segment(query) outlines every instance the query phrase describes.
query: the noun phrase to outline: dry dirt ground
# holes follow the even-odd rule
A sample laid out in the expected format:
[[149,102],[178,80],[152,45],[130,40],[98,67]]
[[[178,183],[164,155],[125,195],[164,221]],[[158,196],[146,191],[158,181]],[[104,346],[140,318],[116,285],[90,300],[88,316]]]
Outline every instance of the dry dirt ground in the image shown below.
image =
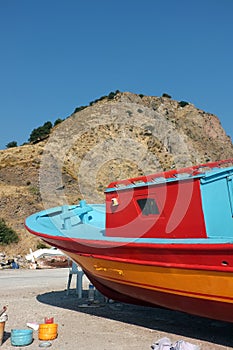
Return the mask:
[[166,336],[170,338],[173,343],[180,340],[199,345],[201,350],[224,350],[233,348],[233,324],[215,321],[167,310],[134,306],[126,304],[112,303],[114,304],[104,303],[102,297],[98,296],[100,303],[95,307],[79,307],[86,303],[87,291],[84,291],[84,297],[81,301],[75,293],[75,280],[72,281],[72,287],[70,295],[66,296],[66,289],[68,274],[68,269],[38,270],[0,270],[0,308],[6,304],[8,305],[7,313],[9,318],[6,324],[4,338],[1,349],[41,349],[37,331],[33,331],[33,344],[22,347],[12,347],[10,338],[12,329],[20,329],[27,328],[26,323],[31,322],[43,323],[44,317],[53,317],[58,325],[58,338],[53,340],[50,349],[57,350],[135,350],[149,350],[154,342]]

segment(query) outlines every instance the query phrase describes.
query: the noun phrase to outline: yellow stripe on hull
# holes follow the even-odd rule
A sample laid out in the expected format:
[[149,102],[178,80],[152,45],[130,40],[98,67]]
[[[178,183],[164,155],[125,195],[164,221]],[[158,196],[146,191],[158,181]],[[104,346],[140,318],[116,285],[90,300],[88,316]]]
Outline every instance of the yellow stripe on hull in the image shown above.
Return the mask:
[[233,304],[233,273],[208,271],[209,270],[195,270],[180,268],[159,267],[146,265],[134,264],[112,261],[69,253],[70,257],[80,265],[89,273],[99,279],[103,280],[107,280],[122,284],[159,292],[173,294],[187,297],[196,298],[229,303]]

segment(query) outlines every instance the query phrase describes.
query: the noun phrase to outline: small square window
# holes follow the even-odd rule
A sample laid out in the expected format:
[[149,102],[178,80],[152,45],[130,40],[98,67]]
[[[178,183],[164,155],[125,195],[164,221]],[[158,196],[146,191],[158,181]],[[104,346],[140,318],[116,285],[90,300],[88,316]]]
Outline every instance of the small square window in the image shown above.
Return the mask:
[[141,199],[138,199],[137,202],[142,212],[142,215],[148,216],[149,215],[157,215],[159,214],[159,210],[157,205],[155,201],[155,199],[151,198],[145,198]]

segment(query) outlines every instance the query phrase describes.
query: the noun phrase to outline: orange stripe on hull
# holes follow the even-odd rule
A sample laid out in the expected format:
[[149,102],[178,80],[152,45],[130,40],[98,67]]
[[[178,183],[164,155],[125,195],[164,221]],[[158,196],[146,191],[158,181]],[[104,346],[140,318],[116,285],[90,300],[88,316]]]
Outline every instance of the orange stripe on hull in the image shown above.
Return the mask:
[[218,301],[224,302],[233,303],[233,273],[226,273],[210,271],[181,269],[151,266],[145,266],[105,260],[71,254],[69,255],[87,270],[90,274],[105,280],[111,280],[123,284],[137,286],[146,289],[150,289],[173,294]]

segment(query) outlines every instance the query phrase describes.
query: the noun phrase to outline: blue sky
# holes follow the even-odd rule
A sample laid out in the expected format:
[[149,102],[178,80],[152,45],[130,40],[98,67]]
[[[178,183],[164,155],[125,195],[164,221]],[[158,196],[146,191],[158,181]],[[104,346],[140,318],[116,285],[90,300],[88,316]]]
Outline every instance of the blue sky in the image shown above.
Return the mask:
[[233,138],[232,106],[233,96],[233,0],[97,0],[0,0],[0,118],[1,122],[0,135],[0,149],[4,149],[7,142],[16,141],[19,145],[28,141],[31,131],[45,122],[68,117],[78,107],[116,90],[129,91],[146,95],[160,96],[165,92],[171,95],[173,99],[189,101],[199,108],[218,116],[227,134]]

